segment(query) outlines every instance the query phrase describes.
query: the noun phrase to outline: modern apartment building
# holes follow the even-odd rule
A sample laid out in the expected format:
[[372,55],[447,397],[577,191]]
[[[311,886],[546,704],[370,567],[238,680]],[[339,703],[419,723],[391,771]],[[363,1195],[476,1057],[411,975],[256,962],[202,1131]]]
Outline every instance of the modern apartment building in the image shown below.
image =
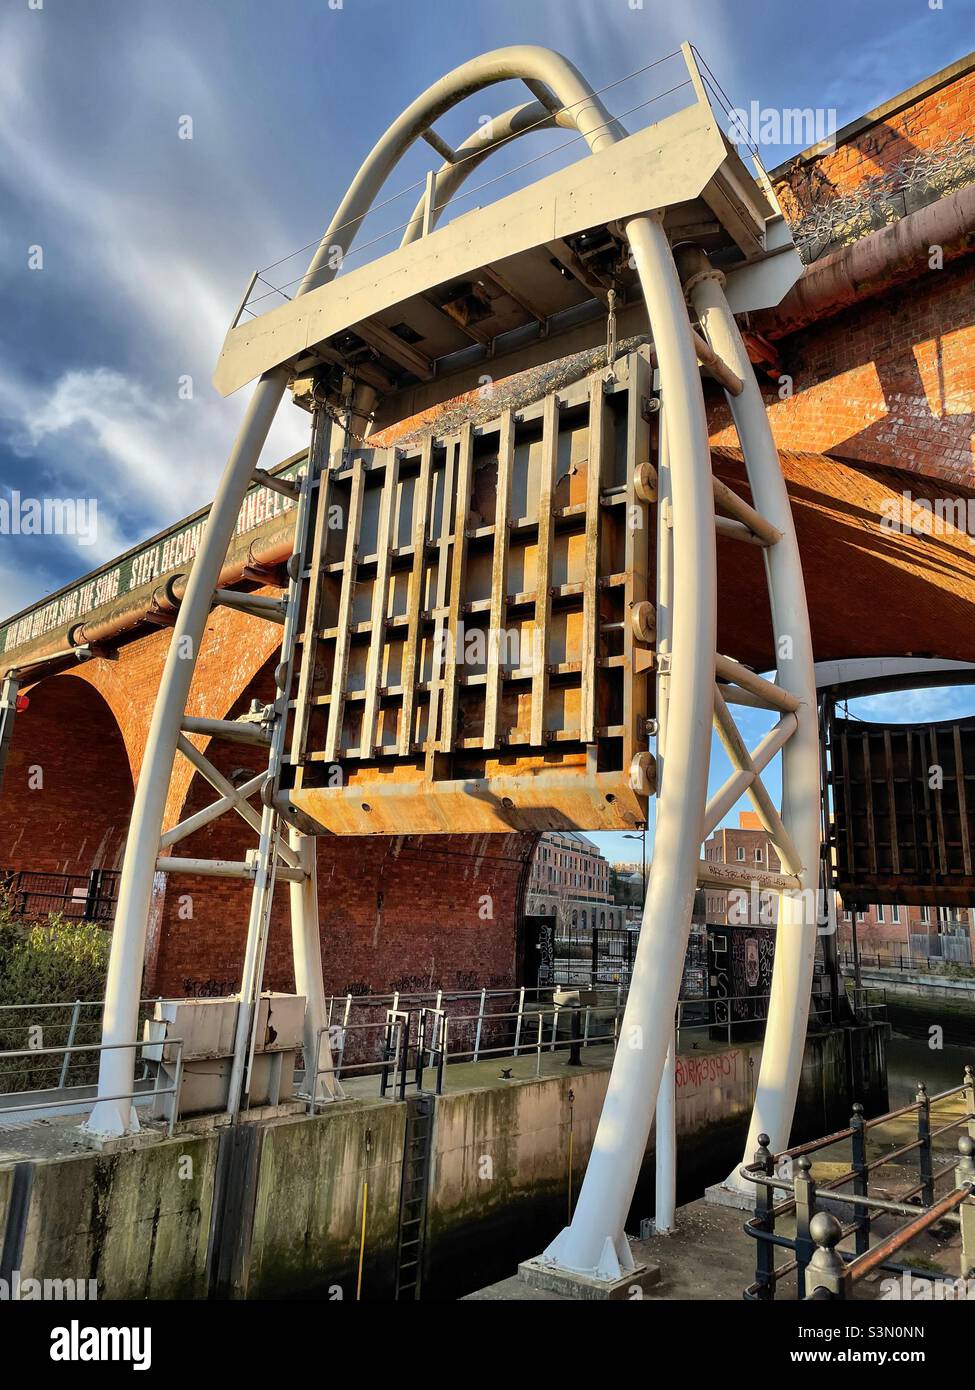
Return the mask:
[[610,902],[609,881],[609,864],[592,841],[579,832],[549,832],[543,835],[535,853],[529,885],[529,894],[556,892],[573,898],[602,902]]
[[593,928],[622,927],[625,922],[625,907],[612,902],[609,885],[609,864],[592,841],[579,832],[549,832],[543,835],[535,854],[527,893],[527,912],[532,913],[554,913],[565,930],[587,932]]

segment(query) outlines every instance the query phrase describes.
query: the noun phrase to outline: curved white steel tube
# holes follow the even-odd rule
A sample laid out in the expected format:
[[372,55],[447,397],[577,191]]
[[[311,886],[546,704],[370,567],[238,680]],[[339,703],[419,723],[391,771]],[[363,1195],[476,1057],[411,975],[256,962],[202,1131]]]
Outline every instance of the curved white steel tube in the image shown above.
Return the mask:
[[527,45],[499,49],[466,63],[440,79],[415,100],[387,130],[365,160],[321,240],[297,293],[328,281],[336,247],[347,252],[359,224],[397,161],[416,139],[446,111],[473,93],[502,81],[517,79],[542,85],[552,91],[593,153],[625,136],[625,130],[608,111],[572,63],[550,49]]
[[641,1167],[673,1029],[695,893],[710,756],[716,629],[716,566],[712,475],[704,399],[689,319],[669,243],[658,216],[644,216],[626,226],[646,302],[659,368],[666,423],[674,536],[672,646],[666,740],[666,771],[658,804],[654,850],[641,931],[619,1042],[591,1155],[573,1219],[545,1252],[543,1261],[609,1281],[633,1266],[623,1227]]
[[[768,1133],[773,1153],[788,1147],[800,1079],[813,976],[817,930],[820,836],[820,753],[815,668],[800,554],[788,494],[761,394],[737,325],[724,294],[724,276],[711,267],[703,253],[697,250],[677,256],[690,285],[690,297],[710,345],[744,382],[742,394],[727,399],[740,440],[755,508],[780,531],[782,539],[763,550],[777,658],[777,683],[800,699],[796,730],[782,751],[782,821],[800,858],[798,871],[803,892],[780,895],[773,978],[757,1091],[743,1161],[751,1163],[760,1133]],[[737,1165],[724,1184],[754,1194],[738,1175]]]
[[[435,204],[431,219],[431,228],[435,227],[448,202],[475,169],[496,149],[516,138],[537,131],[559,127],[576,129],[571,115],[565,111],[553,112],[541,102],[533,102],[512,108],[477,128],[455,151],[462,158],[457,162],[445,162],[437,172]],[[401,242],[402,247],[421,237],[426,198],[425,192],[418,201]]]
[[[85,1127],[93,1134],[115,1137],[138,1129],[138,1119],[128,1095],[133,1091],[136,1035],[148,920],[161,831],[179,733],[216,584],[241,506],[289,379],[286,368],[268,372],[257,385],[219,485],[177,617],[149,729],[133,805],[121,877],[106,988],[102,1041],[113,1049],[101,1051],[97,1102]],[[400,156],[444,111],[482,88],[517,77],[553,93],[594,152],[625,133],[572,64],[553,51],[534,46],[515,46],[491,52],[459,67],[432,85],[388,128],[363,163],[322,238],[297,294],[335,277],[334,247],[347,252],[360,222]]]

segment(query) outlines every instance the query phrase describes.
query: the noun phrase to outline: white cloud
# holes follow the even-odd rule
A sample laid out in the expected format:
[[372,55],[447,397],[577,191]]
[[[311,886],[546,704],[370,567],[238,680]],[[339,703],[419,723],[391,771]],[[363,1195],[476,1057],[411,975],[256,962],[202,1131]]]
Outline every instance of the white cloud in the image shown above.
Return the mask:
[[[173,118],[174,159],[185,154],[207,195],[174,203],[151,180],[136,186],[126,173],[133,167],[92,142],[72,149],[70,131],[46,99],[45,28],[15,23],[10,15],[0,28],[0,186],[46,244],[45,273],[61,275],[73,305],[98,305],[118,326],[116,339],[92,346],[91,359],[65,369],[51,383],[26,375],[13,344],[0,353],[0,408],[8,444],[24,465],[8,483],[32,494],[98,498],[98,542],[79,553],[79,573],[210,500],[246,407],[249,389],[223,401],[208,380],[241,288],[228,247],[239,249],[239,208],[247,202],[247,242],[280,245],[285,238],[252,192],[243,150],[232,139],[205,74],[188,55],[170,44],[152,44],[141,55],[118,53],[142,88],[172,89],[213,138],[176,148],[176,122]],[[285,400],[261,461],[266,467],[306,446],[310,418]],[[25,596],[11,571],[4,574],[0,606],[9,613]],[[192,376],[192,400],[180,399],[180,377]],[[139,47],[139,33],[135,28],[125,30],[129,46]]]
[[970,716],[975,708],[975,688],[963,686],[949,686],[895,692],[850,700],[850,713],[869,722],[913,723],[933,722]]
[[[149,534],[210,500],[215,482],[229,449],[243,402],[219,402],[214,409],[194,400],[180,400],[174,386],[170,396],[153,395],[139,382],[106,368],[67,372],[51,387],[37,387],[0,370],[0,411],[8,422],[10,446],[25,460],[34,460],[49,476],[38,481],[35,494],[96,498],[98,502],[98,541],[84,550],[85,568],[107,560]],[[307,441],[309,416],[285,402],[264,459],[271,464],[303,447]],[[57,458],[56,478],[43,468],[43,459]]]

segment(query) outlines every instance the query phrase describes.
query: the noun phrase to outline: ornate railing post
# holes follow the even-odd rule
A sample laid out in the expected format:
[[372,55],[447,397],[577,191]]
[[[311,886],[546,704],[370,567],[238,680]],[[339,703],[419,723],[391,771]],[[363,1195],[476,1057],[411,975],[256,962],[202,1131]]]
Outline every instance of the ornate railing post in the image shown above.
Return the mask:
[[918,1109],[917,1121],[919,1182],[921,1186],[921,1194],[923,1205],[928,1208],[934,1202],[934,1187],[931,1145],[930,1102],[924,1081],[918,1083],[916,1098]]
[[[776,1283],[775,1266],[775,1246],[771,1240],[763,1240],[760,1235],[756,1241],[756,1283],[758,1287],[756,1298],[763,1301],[774,1300]],[[757,1229],[774,1235],[775,1217],[775,1189],[760,1182],[756,1184],[754,1217]],[[759,1137],[759,1146],[754,1155],[754,1164],[766,1178],[774,1176],[774,1160],[769,1148],[769,1136],[763,1133]]]
[[[842,1228],[838,1219],[830,1212],[820,1211],[813,1216],[810,1225],[810,1234],[817,1247],[810,1260],[808,1268],[809,1297],[814,1298],[827,1296],[833,1299],[846,1299],[846,1265],[835,1248],[842,1237]],[[799,1298],[806,1297],[800,1288]]]
[[811,1223],[815,1213],[816,1185],[811,1176],[812,1163],[808,1155],[803,1154],[796,1160],[793,1184],[795,1197],[795,1245],[797,1265],[797,1298],[804,1299],[806,1290],[805,1281],[806,1270],[813,1255],[814,1243],[811,1231]]
[[956,1187],[961,1187],[967,1184],[973,1186],[973,1192],[959,1209],[962,1244],[960,1260],[960,1275],[964,1280],[975,1276],[975,1160],[972,1155],[975,1150],[975,1142],[970,1135],[961,1135],[958,1140],[959,1161],[955,1169],[955,1179]]
[[[854,1102],[850,1125],[851,1129],[852,1165],[855,1176],[853,1182],[853,1191],[855,1195],[867,1196],[869,1172],[866,1154],[866,1127],[864,1119],[864,1107],[860,1102]],[[855,1249],[858,1256],[869,1249],[870,1221],[869,1210],[865,1206],[858,1204],[853,1208],[854,1218],[856,1222]]]

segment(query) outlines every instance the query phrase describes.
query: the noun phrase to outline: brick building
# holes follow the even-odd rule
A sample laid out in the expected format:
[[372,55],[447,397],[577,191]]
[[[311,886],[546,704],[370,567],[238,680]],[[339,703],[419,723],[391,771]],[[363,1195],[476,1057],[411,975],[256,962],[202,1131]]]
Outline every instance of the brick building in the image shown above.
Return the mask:
[[577,832],[548,832],[543,834],[535,851],[529,883],[529,894],[565,893],[576,899],[606,902],[611,900],[609,889],[609,864],[592,840]]
[[[758,872],[779,872],[780,861],[767,833],[754,812],[740,810],[738,827],[717,829],[705,844],[704,855],[706,860],[752,869]],[[762,903],[754,894],[732,890],[708,888],[704,891],[705,901],[705,921],[715,925],[728,925],[730,910],[733,921],[740,925],[761,925]]]
[[[777,309],[751,315],[745,326],[791,498],[805,567],[815,651],[820,659],[891,654],[891,634],[910,633],[926,613],[922,649],[970,661],[975,574],[971,536],[939,536],[936,564],[926,538],[882,532],[883,509],[905,492],[938,497],[948,488],[975,498],[975,139],[975,60],[969,56],[838,132],[835,148],[813,148],[772,173],[774,185],[806,248],[807,273]],[[160,537],[93,574],[0,625],[0,670],[67,646],[71,635],[99,643],[97,659],[28,687],[30,707],[18,720],[0,803],[0,869],[87,871],[118,866],[162,664],[169,644],[165,582],[188,565],[196,517],[176,548]],[[513,832],[494,836],[328,837],[318,845],[323,960],[329,990],[512,982],[517,918],[523,912],[536,836]],[[145,980],[146,993],[226,992],[238,984],[250,889],[242,882],[158,877]],[[233,717],[270,690],[276,633],[224,608],[212,613],[187,712],[214,718]],[[719,646],[746,661],[760,659],[751,613],[765,611],[764,572],[728,540],[718,539],[719,555],[736,584],[719,607]],[[280,566],[290,553],[293,521],[287,499],[262,493],[261,508],[242,520],[224,582],[235,583],[244,567]],[[593,869],[579,841],[563,835],[544,866],[581,880],[570,886],[587,913],[608,911],[608,867]],[[706,385],[715,472],[740,489],[744,472],[722,392]],[[181,845],[191,857],[238,859],[252,840],[227,817],[201,829]],[[708,844],[723,860],[777,868],[767,837],[746,821]],[[165,821],[171,826],[212,797],[186,762],[177,767]],[[275,989],[290,985],[288,907],[282,896],[271,931],[267,980]],[[206,750],[226,776],[237,784],[252,767],[247,749],[237,745]],[[885,918],[864,919],[865,933],[922,935]],[[711,893],[714,920],[727,908]]]
[[546,832],[541,838],[536,849],[528,884],[527,911],[534,913],[554,913],[561,928],[584,933],[594,928],[621,927],[625,921],[625,909],[613,902],[609,881],[610,866],[593,842],[580,832]]
[[879,957],[881,963],[891,960],[899,963],[941,961],[969,964],[975,961],[975,942],[972,935],[973,914],[971,909],[888,904],[871,904],[855,913],[841,904],[837,916],[837,934],[840,951],[853,952],[855,927],[857,948],[862,958]]

